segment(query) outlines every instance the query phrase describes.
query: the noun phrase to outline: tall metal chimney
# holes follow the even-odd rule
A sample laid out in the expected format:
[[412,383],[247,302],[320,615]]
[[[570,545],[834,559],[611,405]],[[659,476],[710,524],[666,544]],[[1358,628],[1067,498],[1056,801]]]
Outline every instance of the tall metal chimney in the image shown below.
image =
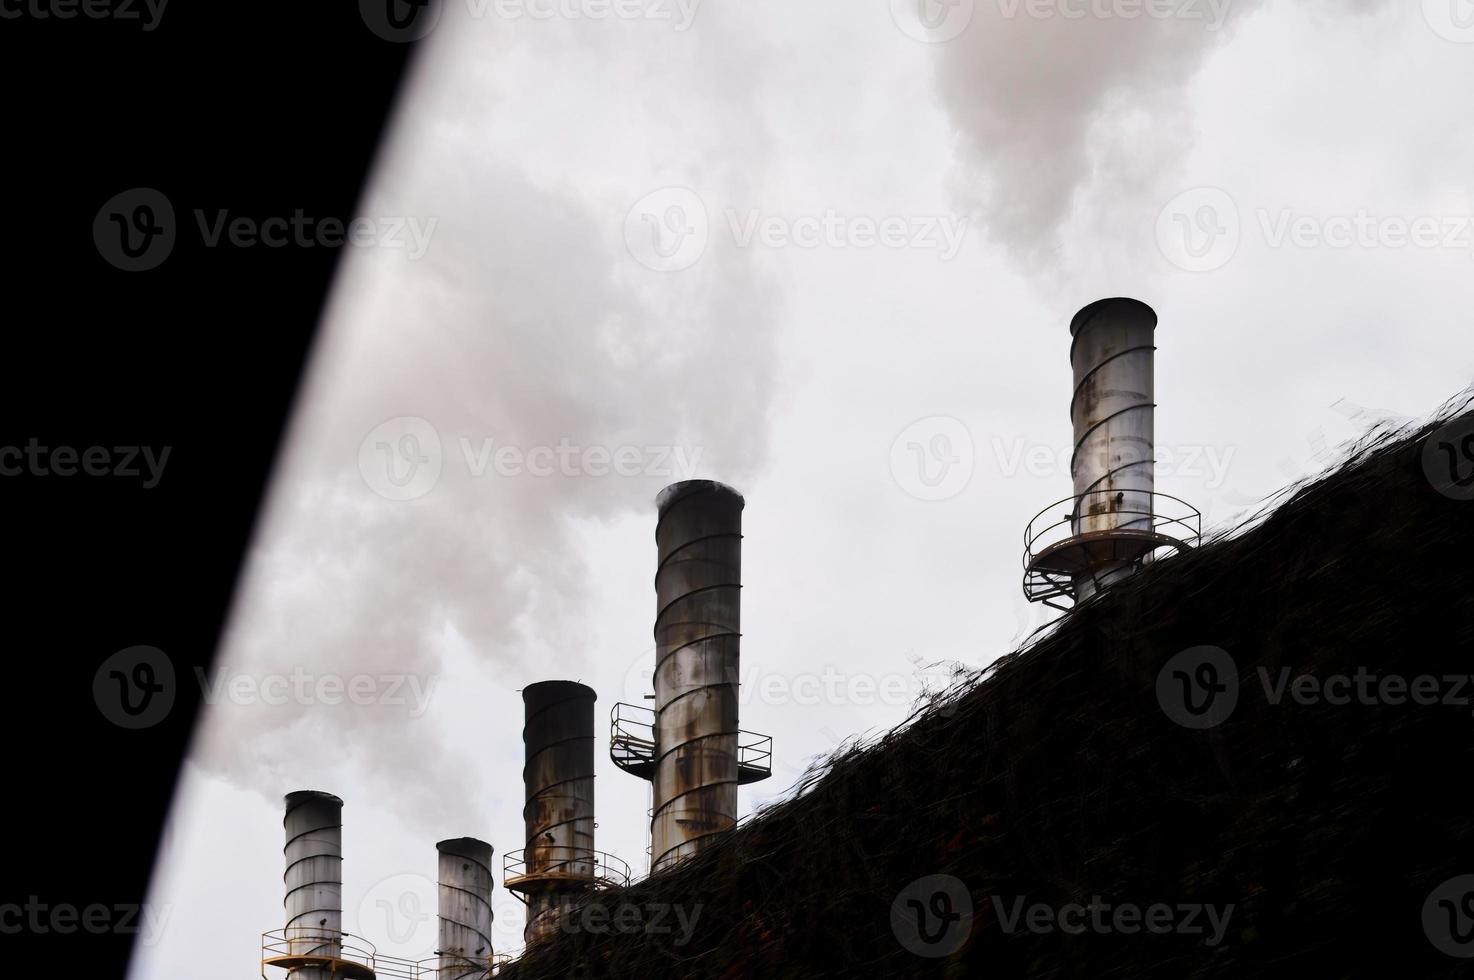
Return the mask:
[[492,846],[475,838],[458,838],[438,842],[438,935],[436,980],[480,980],[488,975],[492,964],[492,926],[494,917],[491,904],[493,885]]
[[[1041,512],[1026,530],[1024,594],[1031,600],[1056,605],[1054,598],[1068,597],[1078,604],[1132,573],[1163,549],[1182,550],[1198,542],[1201,515],[1183,501],[1154,492],[1154,334],[1158,317],[1148,305],[1130,298],[1109,298],[1087,305],[1076,314],[1070,325],[1074,387],[1070,409],[1074,440],[1071,464],[1074,496]],[[1069,510],[1061,518],[1056,510],[1067,503]]]
[[696,854],[705,839],[736,826],[738,795],[738,710],[742,517],[745,501],[733,488],[711,481],[687,481],[668,487],[658,498],[655,644],[656,660],[654,673],[656,762],[653,775],[652,872]]
[[621,861],[595,849],[594,770],[594,691],[581,683],[554,680],[535,683],[524,688],[525,722],[525,850],[507,856],[505,885],[528,905],[524,938],[529,944],[557,932],[559,910],[577,897],[595,889],[629,883],[628,867]]
[[772,738],[740,731],[738,714],[742,517],[745,501],[735,489],[715,481],[693,480],[669,485],[657,498],[657,549],[654,690],[654,709],[618,703],[612,713],[611,758],[618,767],[652,782],[651,872],[660,871],[692,856],[737,823],[737,787],[771,776]]
[[311,957],[335,962],[342,956],[342,799],[319,791],[297,791],[285,796],[285,872],[286,952],[289,957],[307,957],[306,965],[288,967],[288,980],[334,980],[332,966],[313,963]]

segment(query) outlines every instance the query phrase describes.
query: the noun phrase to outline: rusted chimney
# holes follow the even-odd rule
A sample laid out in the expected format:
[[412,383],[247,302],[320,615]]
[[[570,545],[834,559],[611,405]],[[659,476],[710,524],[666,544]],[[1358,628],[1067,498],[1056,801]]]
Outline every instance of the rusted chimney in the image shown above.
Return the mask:
[[742,517],[745,501],[735,489],[715,481],[695,480],[671,484],[657,498],[657,549],[654,690],[654,708],[617,703],[611,714],[611,757],[617,767],[652,782],[651,872],[661,871],[691,856],[737,823],[737,787],[771,776],[772,738],[740,731],[738,714]]
[[1025,594],[1029,599],[1054,605],[1060,596],[1082,603],[1162,553],[1189,547],[1199,539],[1200,514],[1182,501],[1154,492],[1154,335],[1158,317],[1148,305],[1128,297],[1098,300],[1077,312],[1070,325],[1074,385],[1070,409],[1074,440],[1071,467],[1074,496],[1041,512],[1026,529]]
[[591,890],[628,883],[629,873],[624,863],[595,849],[594,769],[594,690],[578,682],[553,680],[532,684],[522,690],[525,709],[524,825],[526,849],[507,856],[505,885],[528,905],[524,938],[529,944],[557,933],[560,910]]

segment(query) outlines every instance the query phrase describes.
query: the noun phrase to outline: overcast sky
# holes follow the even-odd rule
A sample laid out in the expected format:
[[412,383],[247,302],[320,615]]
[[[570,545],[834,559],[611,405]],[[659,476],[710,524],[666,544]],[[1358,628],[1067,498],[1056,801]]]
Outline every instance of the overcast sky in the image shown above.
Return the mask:
[[[1474,73],[1474,9],[1467,0],[1272,3],[1247,0],[808,0],[450,0],[420,51],[361,210],[375,244],[348,247],[235,611],[153,884],[153,926],[133,965],[137,980],[256,975],[259,933],[282,925],[281,795],[309,787],[345,798],[345,927],[397,956],[428,956],[434,945],[435,840],[475,835],[504,854],[522,847],[521,686],[551,677],[581,680],[598,690],[598,844],[644,872],[649,786],[608,763],[607,711],[646,692],[652,652],[655,493],[681,477],[720,478],[745,493],[742,727],[774,736],[774,777],[742,791],[743,812],[785,793],[811,759],[903,720],[935,661],[985,666],[1055,614],[1021,598],[1022,530],[1032,515],[1070,493],[1068,318],[1088,300],[1131,294],[1157,309],[1158,489],[1193,502],[1216,527],[1332,460],[1336,446],[1380,417],[1422,417],[1474,379],[1474,131],[1464,124]],[[497,884],[497,949],[521,946],[522,908]]]

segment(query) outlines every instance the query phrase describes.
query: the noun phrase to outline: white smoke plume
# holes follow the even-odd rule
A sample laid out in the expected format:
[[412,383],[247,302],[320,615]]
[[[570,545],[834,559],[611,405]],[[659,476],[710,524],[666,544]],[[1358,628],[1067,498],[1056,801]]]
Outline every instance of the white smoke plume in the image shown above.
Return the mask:
[[[362,214],[419,228],[426,239],[422,257],[388,248],[348,249],[213,681],[220,686],[195,755],[202,767],[272,796],[353,770],[404,816],[475,827],[475,789],[464,784],[481,747],[450,741],[433,705],[445,645],[461,642],[509,688],[518,677],[576,676],[588,625],[580,609],[589,574],[570,536],[576,522],[647,512],[662,485],[691,476],[741,480],[764,461],[766,407],[773,387],[776,291],[747,254],[716,237],[689,269],[648,269],[626,237],[626,216],[639,199],[673,186],[717,198],[738,193],[735,162],[763,143],[740,84],[706,85],[704,32],[721,32],[728,57],[742,26],[714,12],[674,46],[660,24],[516,24],[455,14],[451,4],[404,97]],[[630,106],[629,93],[605,91],[599,77],[612,60],[649,56],[651,84],[706,91],[708,123],[662,119],[659,104]],[[536,132],[545,151],[558,128],[580,128],[565,157],[522,152],[517,134]],[[663,146],[631,145],[616,117],[640,113],[639,130],[671,133]],[[305,675],[339,677],[343,686],[301,698],[281,686]],[[275,677],[270,695],[233,698],[230,685],[242,675],[258,686]],[[585,98],[576,106],[557,102],[573,89]],[[537,78],[557,76],[562,84],[539,89]]]

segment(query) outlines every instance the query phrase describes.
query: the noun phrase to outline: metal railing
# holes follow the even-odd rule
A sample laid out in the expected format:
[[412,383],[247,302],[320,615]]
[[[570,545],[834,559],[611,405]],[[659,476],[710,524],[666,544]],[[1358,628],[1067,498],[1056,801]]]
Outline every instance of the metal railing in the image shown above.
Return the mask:
[[486,958],[455,956],[434,956],[418,961],[417,980],[480,980],[498,975],[504,967],[511,962],[512,957],[506,954],[494,954]]
[[[1073,576],[1087,573],[1094,560],[1141,563],[1153,560],[1160,549],[1183,550],[1197,546],[1201,540],[1201,514],[1195,507],[1171,495],[1137,490],[1101,490],[1063,499],[1042,510],[1029,521],[1024,532],[1024,592],[1032,600],[1073,594]],[[1109,517],[1116,526],[1080,532],[1075,530],[1078,521]],[[1105,497],[1110,505],[1104,512],[1092,513],[1084,505],[1088,497]],[[1120,507],[1129,498],[1136,506]]]
[[[421,980],[418,964],[412,961],[379,954],[368,940],[343,932],[324,929],[314,933],[300,933],[295,930],[288,937],[288,930],[284,928],[263,933],[261,947],[261,977],[266,978],[266,966],[286,968],[316,965],[328,970],[334,976],[363,976],[367,974],[399,980]],[[337,951],[333,953],[321,952],[325,949]]]
[[[266,966],[284,969],[316,966],[329,972],[334,978],[373,977],[391,980],[479,980],[497,975],[512,959],[506,954],[496,954],[483,958],[438,955],[416,961],[380,954],[368,940],[343,932],[324,930],[317,934],[292,934],[289,939],[286,928],[262,933],[261,976],[267,980]],[[337,956],[316,952],[325,948],[338,950]]]
[[772,737],[739,730],[738,760],[739,772],[746,770],[748,775],[740,780],[744,783],[764,779],[771,775],[772,749]]
[[614,855],[584,847],[548,845],[531,849],[532,857],[526,849],[505,854],[503,861],[504,886],[510,890],[525,890],[542,882],[555,882],[566,884],[586,882],[595,889],[629,886],[632,873],[627,863]]
[[[654,727],[657,714],[653,709],[620,701],[611,708],[610,756],[618,767],[647,779],[653,775],[656,746]],[[745,731],[738,731],[738,766],[742,783],[754,782],[771,776],[772,737]]]
[[655,745],[654,728],[655,714],[652,709],[619,701],[611,710],[611,725],[610,756],[617,767],[648,779],[653,772]]

